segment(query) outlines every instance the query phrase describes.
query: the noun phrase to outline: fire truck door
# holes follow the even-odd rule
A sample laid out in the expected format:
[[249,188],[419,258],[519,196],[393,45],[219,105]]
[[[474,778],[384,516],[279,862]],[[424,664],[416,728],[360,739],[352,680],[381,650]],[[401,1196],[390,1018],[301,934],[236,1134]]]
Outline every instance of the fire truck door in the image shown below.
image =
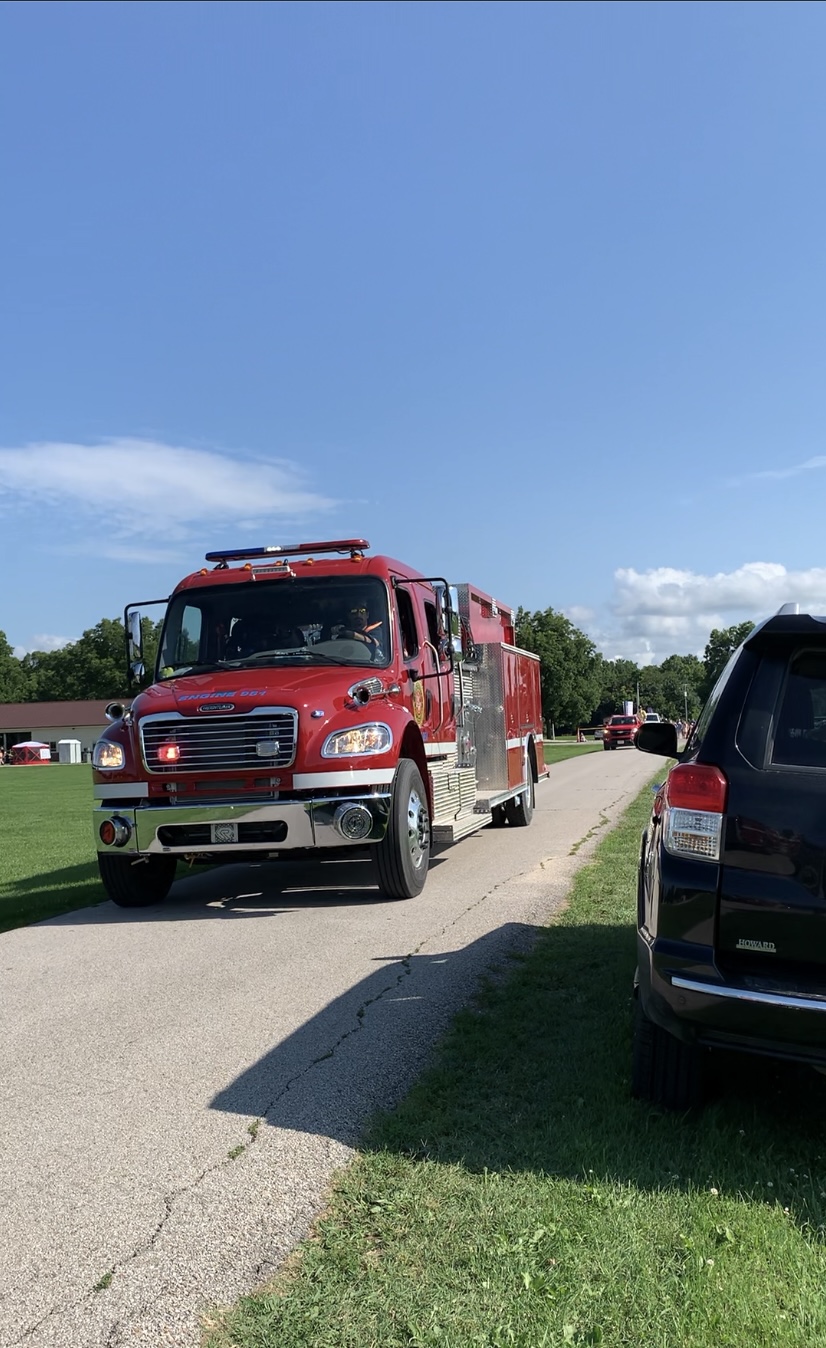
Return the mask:
[[[431,743],[451,737],[450,712],[448,697],[447,678],[441,674],[437,646],[430,640],[429,627],[430,619],[424,604],[415,602],[410,590],[398,584],[395,589],[401,657],[408,671],[414,717],[422,732],[423,740]],[[436,615],[434,606],[433,621],[435,626]]]

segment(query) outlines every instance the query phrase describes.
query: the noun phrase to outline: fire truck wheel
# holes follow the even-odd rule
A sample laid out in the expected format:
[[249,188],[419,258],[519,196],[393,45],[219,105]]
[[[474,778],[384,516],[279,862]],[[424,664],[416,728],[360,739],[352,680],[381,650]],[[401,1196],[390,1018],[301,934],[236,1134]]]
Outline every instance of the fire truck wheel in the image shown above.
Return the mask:
[[126,856],[98,853],[98,862],[101,879],[110,899],[119,906],[132,908],[148,906],[162,901],[167,895],[175,876],[176,858],[167,856],[155,856],[137,859]]
[[509,825],[516,827],[527,827],[531,822],[534,811],[535,788],[529,765],[528,770],[528,786],[518,797],[513,798],[506,803]]
[[384,839],[374,848],[380,888],[386,897],[394,899],[405,899],[417,896],[423,889],[427,875],[430,855],[431,834],[426,792],[419,770],[411,759],[401,759],[396,774],[387,832]]

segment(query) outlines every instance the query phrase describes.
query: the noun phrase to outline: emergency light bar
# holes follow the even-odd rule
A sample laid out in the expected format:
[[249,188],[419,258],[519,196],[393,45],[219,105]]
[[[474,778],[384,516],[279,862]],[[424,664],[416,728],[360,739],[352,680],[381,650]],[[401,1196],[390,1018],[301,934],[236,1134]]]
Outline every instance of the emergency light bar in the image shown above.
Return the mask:
[[362,539],[347,539],[305,543],[285,546],[279,545],[272,545],[242,549],[232,549],[207,553],[204,558],[208,562],[215,562],[225,567],[229,561],[245,561],[260,558],[278,557],[308,553],[337,552],[344,553],[349,551],[352,557],[370,547],[369,541]]

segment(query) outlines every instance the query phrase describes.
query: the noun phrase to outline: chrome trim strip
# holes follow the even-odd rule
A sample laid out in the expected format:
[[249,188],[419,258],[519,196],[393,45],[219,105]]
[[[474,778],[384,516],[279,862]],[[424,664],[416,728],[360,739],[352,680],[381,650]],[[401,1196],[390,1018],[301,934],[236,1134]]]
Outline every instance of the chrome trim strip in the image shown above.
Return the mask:
[[826,996],[822,999],[795,996],[790,994],[777,994],[711,984],[678,976],[672,976],[671,981],[673,987],[717,997],[793,1009],[826,1012]]
[[[202,720],[198,715],[185,715],[179,711],[171,710],[164,712],[148,713],[140,718],[140,725],[163,721],[178,720],[193,724],[204,724],[260,715],[268,715],[282,713],[297,716],[296,708],[283,706],[268,705],[245,708],[236,706],[236,711],[209,715],[204,715]],[[205,694],[200,702],[208,704],[217,700]],[[229,701],[233,695],[227,694],[225,700]]]
[[105,802],[109,800],[146,798],[149,794],[148,783],[142,782],[122,783],[105,782],[93,784],[93,798]]
[[336,787],[385,785],[392,783],[395,773],[394,768],[380,769],[365,768],[337,771],[306,773],[294,773],[292,786],[294,790],[320,789]]
[[538,663],[541,661],[541,656],[514,645],[503,642],[499,644],[503,650],[509,651],[532,659]]

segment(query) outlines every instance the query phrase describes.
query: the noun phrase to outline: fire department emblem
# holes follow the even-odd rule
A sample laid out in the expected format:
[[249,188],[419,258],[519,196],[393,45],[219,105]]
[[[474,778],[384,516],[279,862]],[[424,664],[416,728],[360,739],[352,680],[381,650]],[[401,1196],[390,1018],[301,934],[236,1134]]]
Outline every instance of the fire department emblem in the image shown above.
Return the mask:
[[425,691],[421,682],[414,682],[412,692],[412,708],[415,721],[420,726],[424,723],[425,717]]

